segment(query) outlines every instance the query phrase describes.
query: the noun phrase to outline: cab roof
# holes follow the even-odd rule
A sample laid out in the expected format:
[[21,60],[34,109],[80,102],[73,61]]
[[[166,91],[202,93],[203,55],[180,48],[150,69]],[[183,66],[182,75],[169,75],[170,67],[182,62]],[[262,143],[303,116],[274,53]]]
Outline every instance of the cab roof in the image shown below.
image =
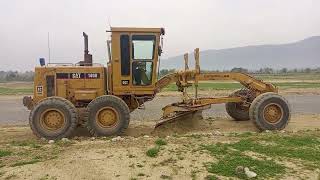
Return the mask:
[[159,33],[164,34],[164,28],[146,28],[130,27],[111,27],[111,29],[106,31],[109,32],[140,32]]

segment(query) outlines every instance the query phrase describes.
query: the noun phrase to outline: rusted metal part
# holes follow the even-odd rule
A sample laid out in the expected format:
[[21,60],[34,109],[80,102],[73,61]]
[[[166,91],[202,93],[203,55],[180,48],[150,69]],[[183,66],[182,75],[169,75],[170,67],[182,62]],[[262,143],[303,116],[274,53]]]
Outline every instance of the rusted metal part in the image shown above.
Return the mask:
[[33,107],[33,102],[31,96],[24,96],[23,99],[23,105],[29,109],[27,110],[31,110]]

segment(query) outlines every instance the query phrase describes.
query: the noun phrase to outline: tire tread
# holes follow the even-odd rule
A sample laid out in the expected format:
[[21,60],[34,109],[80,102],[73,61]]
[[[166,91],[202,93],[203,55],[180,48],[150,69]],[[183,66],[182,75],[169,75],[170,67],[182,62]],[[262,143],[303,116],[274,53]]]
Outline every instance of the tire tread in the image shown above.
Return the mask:
[[122,122],[121,126],[122,126],[119,130],[119,131],[111,135],[116,135],[123,134],[128,127],[129,126],[130,118],[130,111],[126,103],[120,98],[116,96],[110,95],[103,95],[105,96],[101,96],[91,101],[87,107],[84,113],[85,125],[91,135],[96,136],[100,136],[104,134],[100,134],[95,127],[91,125],[90,121],[91,121],[90,117],[90,113],[95,107],[97,105],[106,101],[110,101],[110,103],[114,103],[121,106],[121,110],[122,109],[125,111],[123,112],[118,112],[121,113],[123,116],[124,122]]
[[33,120],[36,114],[35,114],[40,107],[54,104],[59,104],[63,106],[67,109],[70,114],[71,118],[70,119],[70,127],[66,129],[67,130],[63,133],[55,137],[45,137],[43,138],[50,139],[60,139],[65,137],[69,137],[72,134],[78,123],[78,121],[77,112],[75,107],[71,102],[64,98],[60,97],[50,97],[42,100],[32,109],[29,115],[29,124],[33,134],[40,138],[44,137],[43,136],[35,127]]
[[252,120],[254,124],[260,131],[267,130],[267,129],[260,124],[259,125],[259,121],[256,120],[258,116],[259,110],[260,109],[256,107],[258,107],[266,100],[270,98],[276,97],[274,98],[279,98],[283,101],[288,105],[289,113],[288,111],[289,116],[288,119],[283,126],[279,129],[277,130],[280,130],[287,126],[291,118],[291,108],[289,102],[283,97],[276,93],[272,92],[267,92],[269,93],[260,94],[262,95],[257,96],[251,104],[249,112],[250,119]]

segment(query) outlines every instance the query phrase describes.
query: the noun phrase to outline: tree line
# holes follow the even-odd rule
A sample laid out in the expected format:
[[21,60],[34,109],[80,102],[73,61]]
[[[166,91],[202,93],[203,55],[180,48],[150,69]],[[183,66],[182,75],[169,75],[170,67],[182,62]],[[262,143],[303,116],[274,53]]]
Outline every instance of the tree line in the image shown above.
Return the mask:
[[[264,74],[278,74],[299,73],[320,73],[320,67],[316,68],[308,68],[292,69],[284,68],[280,69],[266,68],[261,68],[257,70],[249,70],[245,68],[239,67],[235,67],[230,70],[222,70],[224,71],[216,70],[200,70],[203,72],[239,72],[243,73]],[[15,81],[33,81],[34,76],[34,72],[32,71],[18,72],[20,71],[0,71],[0,82]],[[159,73],[159,77],[162,77],[168,74],[172,73],[176,71],[176,69],[161,69]]]
[[0,82],[15,81],[33,81],[34,73],[33,71],[20,72],[16,71],[0,71]]
[[[303,68],[297,69],[299,68],[291,69],[285,68],[279,69],[275,69],[267,67],[265,68],[261,68],[257,70],[250,70],[245,68],[239,67],[235,67],[230,70],[222,70],[224,71],[216,70],[200,70],[203,72],[237,72],[244,73],[263,74],[280,74],[299,73],[320,73],[320,67],[314,68]],[[162,77],[168,74],[172,73],[176,71],[175,69],[164,69],[160,70],[159,76]]]

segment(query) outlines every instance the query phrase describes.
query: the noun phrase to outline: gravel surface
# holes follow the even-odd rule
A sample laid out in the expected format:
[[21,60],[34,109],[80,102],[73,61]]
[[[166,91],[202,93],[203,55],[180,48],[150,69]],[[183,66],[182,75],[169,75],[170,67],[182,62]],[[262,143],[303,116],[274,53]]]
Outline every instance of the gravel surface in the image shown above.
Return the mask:
[[[22,104],[22,96],[0,96],[0,125],[24,125],[28,124],[28,118],[29,112]],[[158,120],[161,116],[162,111],[161,108],[168,104],[179,101],[181,97],[175,96],[158,96],[152,101],[146,103],[144,111],[139,109],[131,113],[131,121],[153,121]],[[319,104],[320,100],[320,95],[288,95],[284,97],[286,97],[290,103],[292,107],[292,113],[297,114],[297,113],[308,114],[319,114],[320,112]],[[212,105],[212,108],[203,112],[204,117],[213,116],[220,116],[224,117],[227,116],[225,109],[224,104],[219,104],[217,105]]]

